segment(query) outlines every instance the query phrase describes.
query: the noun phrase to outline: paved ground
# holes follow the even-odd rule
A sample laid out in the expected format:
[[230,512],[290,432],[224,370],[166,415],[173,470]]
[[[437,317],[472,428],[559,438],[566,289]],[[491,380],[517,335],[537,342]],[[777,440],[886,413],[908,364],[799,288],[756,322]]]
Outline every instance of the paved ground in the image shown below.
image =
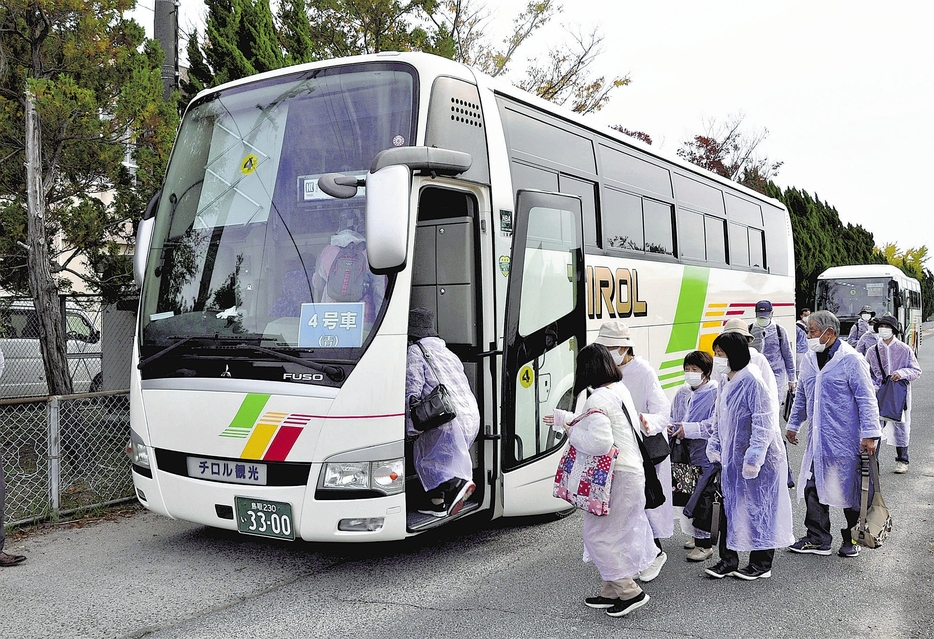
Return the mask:
[[[64,525],[9,540],[9,550],[29,555],[25,565],[0,570],[0,637],[151,637],[160,639],[200,637],[589,637],[626,636],[669,637],[934,637],[934,382],[934,341],[922,347],[921,366],[931,372],[916,383],[911,471],[903,476],[892,475],[894,449],[886,447],[883,457],[883,488],[896,523],[890,543],[876,551],[864,550],[857,560],[777,553],[772,579],[749,583],[731,578],[716,582],[702,576],[702,566],[683,561],[682,534],[665,542],[670,558],[659,579],[645,586],[653,601],[627,619],[612,619],[582,606],[583,597],[594,593],[599,579],[593,566],[581,564],[580,517],[498,522],[485,526],[469,522],[403,543],[359,546],[273,543],[170,520],[135,509],[80,526]],[[796,531],[803,533],[803,508],[795,504]],[[802,446],[792,448],[793,464],[799,464]],[[842,515],[834,513],[835,528],[842,526]]]

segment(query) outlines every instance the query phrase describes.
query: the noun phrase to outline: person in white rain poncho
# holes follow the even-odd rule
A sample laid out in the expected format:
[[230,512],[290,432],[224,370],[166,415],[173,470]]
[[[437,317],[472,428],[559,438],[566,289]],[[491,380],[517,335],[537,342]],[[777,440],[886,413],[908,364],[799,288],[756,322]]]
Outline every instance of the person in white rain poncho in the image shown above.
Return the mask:
[[840,326],[838,319],[828,311],[817,311],[809,316],[809,353],[803,364],[799,379],[799,391],[796,395],[786,432],[787,441],[797,445],[799,428],[806,422],[810,425],[798,483],[798,499],[806,499],[805,525],[808,533],[789,548],[792,552],[829,555],[832,541],[829,507],[843,509],[848,527],[841,530],[843,542],[838,554],[847,558],[858,555],[858,547],[852,544],[850,531],[859,518],[860,494],[859,457],[861,449],[873,454],[881,431],[877,404],[866,360],[837,336]]
[[792,345],[784,328],[773,321],[773,306],[767,299],[757,302],[755,309],[756,320],[750,331],[753,338],[752,346],[758,349],[767,360],[775,377],[779,406],[784,403],[787,391],[795,389],[795,360]]
[[[603,323],[594,342],[606,347],[621,372],[623,382],[629,391],[639,414],[637,427],[641,427],[644,434],[650,436],[660,434],[667,439],[671,405],[663,390],[653,367],[643,357],[636,357],[629,327],[624,323],[617,320]],[[639,575],[640,580],[647,582],[656,578],[667,559],[667,555],[662,549],[659,539],[672,537],[674,530],[674,513],[672,502],[671,460],[667,457],[655,467],[665,495],[665,503],[658,507],[647,511],[658,549],[657,557],[652,566]]]
[[608,615],[616,617],[623,616],[648,602],[649,597],[634,580],[634,576],[651,565],[656,557],[656,550],[645,508],[645,475],[635,430],[622,408],[623,404],[634,420],[637,413],[628,389],[619,382],[620,374],[607,349],[597,343],[583,347],[578,355],[575,382],[575,397],[589,387],[594,389],[578,416],[556,408],[553,416],[545,416],[544,422],[559,431],[565,429],[570,444],[580,451],[592,455],[606,455],[614,444],[620,450],[613,469],[608,515],[598,516],[585,511],[583,525],[584,559],[593,561],[604,581],[599,596],[586,598],[584,603],[591,608],[606,609]]
[[[456,416],[452,421],[425,432],[417,431],[412,421],[410,411],[406,411],[406,426],[409,435],[418,435],[413,446],[413,459],[416,472],[427,494],[427,503],[419,512],[439,517],[452,516],[460,512],[466,500],[476,488],[472,478],[472,464],[469,449],[478,435],[480,418],[476,399],[470,389],[462,363],[435,332],[433,314],[425,308],[415,308],[410,310],[408,331],[410,343],[407,353],[406,382],[406,400],[408,405],[412,398],[423,398],[441,382],[445,385],[455,406]],[[432,360],[430,365],[426,356]]]
[[874,328],[877,321],[875,317],[869,320],[869,324],[872,328],[861,336],[855,348],[858,353],[865,356],[868,351],[879,342],[879,337]]
[[902,379],[909,382],[907,393],[907,404],[901,421],[885,420],[882,437],[886,443],[896,447],[895,473],[903,474],[908,471],[912,399],[911,382],[919,378],[922,372],[912,348],[899,340],[899,322],[892,315],[885,315],[876,322],[875,331],[878,336],[877,343],[866,349],[865,356],[869,363],[873,386],[877,392],[888,375],[894,380]]
[[701,472],[694,491],[685,505],[680,517],[682,531],[693,537],[684,547],[690,550],[686,558],[690,561],[704,561],[712,555],[710,532],[693,527],[689,514],[694,512],[709,477],[718,469],[706,457],[706,446],[712,424],[712,418],[717,395],[718,383],[710,379],[712,371],[712,358],[707,352],[693,351],[684,357],[685,384],[679,388],[672,402],[670,435],[681,440],[689,453],[691,464],[700,468]]
[[861,338],[867,333],[874,329],[870,326],[870,322],[877,313],[868,305],[862,307],[856,322],[852,325],[846,341],[851,347],[856,348]]
[[[714,579],[730,575],[747,580],[770,577],[774,550],[793,543],[791,503],[785,484],[788,470],[779,427],[774,416],[774,401],[757,368],[750,365],[750,350],[746,338],[734,332],[719,335],[714,342],[713,376],[720,384],[711,435],[707,447],[708,460],[721,463],[721,485],[723,500],[719,546],[720,562],[704,571]],[[738,551],[750,551],[749,565],[738,569]]]

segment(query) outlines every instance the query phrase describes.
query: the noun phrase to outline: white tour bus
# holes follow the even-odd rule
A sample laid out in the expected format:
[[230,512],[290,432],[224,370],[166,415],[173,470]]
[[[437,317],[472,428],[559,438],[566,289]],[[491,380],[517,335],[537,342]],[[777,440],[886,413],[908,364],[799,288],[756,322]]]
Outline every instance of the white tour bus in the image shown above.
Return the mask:
[[819,310],[831,310],[841,322],[841,332],[845,337],[858,318],[860,310],[867,305],[872,307],[878,317],[888,314],[896,318],[904,331],[899,337],[917,353],[920,345],[922,316],[921,288],[919,281],[908,276],[896,266],[875,264],[871,265],[848,265],[829,268],[818,276],[815,308]]
[[[570,408],[576,353],[605,320],[621,318],[632,325],[638,354],[651,360],[667,389],[683,383],[682,356],[710,345],[727,317],[752,317],[755,301],[769,298],[786,328],[794,327],[794,268],[789,217],[781,204],[652,149],[457,63],[429,55],[389,53],[296,66],[236,81],[196,95],[183,118],[161,193],[153,200],[139,229],[136,274],[142,288],[131,400],[133,479],[142,505],[171,517],[274,538],[343,541],[397,540],[451,521],[417,513],[422,491],[413,469],[404,423],[407,322],[410,306],[434,310],[439,333],[462,361],[480,408],[481,426],[472,454],[477,491],[458,516],[517,516],[561,511],[568,505],[551,495],[562,439],[541,421],[557,406]],[[358,274],[347,240],[363,236],[369,268]],[[337,255],[350,266],[337,274],[333,265]]]

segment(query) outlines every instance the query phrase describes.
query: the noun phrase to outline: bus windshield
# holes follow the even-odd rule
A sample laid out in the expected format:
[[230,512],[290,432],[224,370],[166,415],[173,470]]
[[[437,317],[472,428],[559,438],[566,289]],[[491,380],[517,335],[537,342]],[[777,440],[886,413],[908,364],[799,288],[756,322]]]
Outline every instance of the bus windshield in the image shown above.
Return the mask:
[[276,360],[277,351],[314,351],[316,357],[356,360],[379,320],[391,278],[370,272],[366,255],[364,220],[365,191],[348,200],[331,199],[317,188],[317,178],[328,171],[363,176],[379,150],[413,143],[415,127],[415,72],[408,65],[372,63],[297,73],[242,85],[206,96],[190,107],[181,125],[156,216],[141,305],[141,358],[147,358],[183,341],[241,342],[255,344],[249,358]]
[[863,307],[869,305],[875,312],[877,317],[893,313],[890,288],[891,278],[854,278],[834,280],[817,280],[817,308],[832,311],[839,319],[855,319]]

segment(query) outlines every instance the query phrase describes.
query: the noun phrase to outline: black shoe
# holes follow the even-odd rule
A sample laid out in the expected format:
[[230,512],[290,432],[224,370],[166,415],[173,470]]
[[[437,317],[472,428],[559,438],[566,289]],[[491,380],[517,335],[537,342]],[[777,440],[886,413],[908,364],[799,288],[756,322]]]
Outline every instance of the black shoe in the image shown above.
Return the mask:
[[650,598],[644,591],[638,595],[627,600],[622,601],[606,610],[606,614],[612,617],[622,617],[643,606],[649,602]]
[[619,598],[609,598],[601,596],[594,597],[589,597],[585,599],[585,605],[591,608],[598,609],[604,609],[611,608],[616,605],[623,603],[623,600]]
[[[451,492],[447,494],[445,500],[449,505],[446,512],[447,516],[453,516],[459,513],[468,498],[472,495],[476,488],[474,482],[462,479],[458,479],[455,487]],[[451,495],[449,499],[447,495]]]
[[750,565],[746,567],[732,572],[732,576],[745,580],[750,581],[762,578],[763,579],[771,577],[771,569],[766,570]]
[[717,564],[710,568],[705,569],[705,573],[712,578],[721,579],[735,572],[737,567],[728,564],[721,560]]
[[447,516],[447,507],[444,502],[436,504],[429,500],[426,505],[418,509],[419,513],[430,515],[437,517],[443,517]]

